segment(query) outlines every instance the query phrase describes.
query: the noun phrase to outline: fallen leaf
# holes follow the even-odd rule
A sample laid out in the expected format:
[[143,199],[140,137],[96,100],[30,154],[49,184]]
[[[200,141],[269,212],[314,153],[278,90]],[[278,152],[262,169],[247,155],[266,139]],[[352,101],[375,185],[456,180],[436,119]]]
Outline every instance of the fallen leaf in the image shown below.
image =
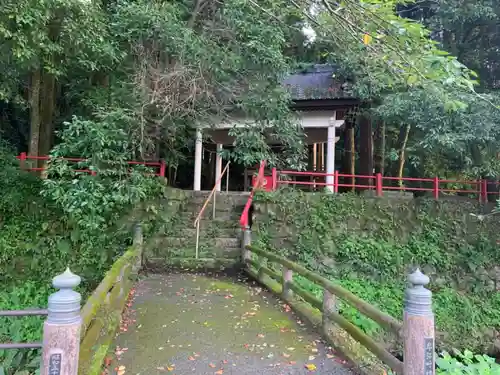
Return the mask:
[[312,371],[316,370],[316,365],[312,364],[306,364],[305,367],[307,370]]

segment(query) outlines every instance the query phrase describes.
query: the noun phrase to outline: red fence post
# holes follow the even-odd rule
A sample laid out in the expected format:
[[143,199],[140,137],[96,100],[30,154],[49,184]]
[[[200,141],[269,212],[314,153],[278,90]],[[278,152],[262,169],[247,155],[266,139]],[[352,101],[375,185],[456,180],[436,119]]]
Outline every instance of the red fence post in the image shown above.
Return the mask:
[[162,158],[160,161],[160,169],[159,173],[160,177],[165,177],[166,167],[165,161]]
[[480,203],[487,203],[488,201],[487,181],[488,180],[483,179],[481,180],[480,181]]
[[339,173],[336,169],[334,172],[334,193],[338,193],[339,177]]
[[273,191],[277,189],[277,170],[274,166],[274,168],[272,168],[272,189]]
[[20,155],[19,160],[20,158],[20,166],[22,170],[25,170],[25,162],[27,158],[27,156],[26,152],[22,152]]
[[383,196],[382,175],[381,173],[377,173],[376,176],[376,196],[381,197]]
[[434,182],[433,187],[433,191],[434,199],[438,200],[439,198],[439,179],[438,177],[434,177],[433,182]]

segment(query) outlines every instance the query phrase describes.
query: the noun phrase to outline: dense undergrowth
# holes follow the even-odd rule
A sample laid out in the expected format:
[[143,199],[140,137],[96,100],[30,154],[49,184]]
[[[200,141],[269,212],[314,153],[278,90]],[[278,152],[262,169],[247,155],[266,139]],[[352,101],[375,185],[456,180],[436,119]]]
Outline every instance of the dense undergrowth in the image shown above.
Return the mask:
[[[88,291],[99,277],[102,269],[107,265],[80,255],[80,247],[74,246],[71,236],[71,229],[62,211],[54,204],[40,195],[42,183],[38,177],[22,171],[7,150],[3,149],[0,158],[0,242],[0,280],[2,287],[0,291],[0,309],[25,309],[31,307],[46,307],[50,288],[50,280],[68,265],[77,273],[83,276],[82,291]],[[42,318],[31,317],[27,318],[0,318],[0,342],[32,342],[41,340]],[[8,350],[0,353],[0,365],[6,373],[10,373],[17,369],[33,370],[39,367],[37,350]]]
[[[0,147],[0,284],[0,309],[8,310],[46,307],[49,294],[55,291],[51,287],[51,279],[68,267],[83,279],[79,289],[84,300],[98,284],[115,259],[123,253],[131,243],[133,225],[138,221],[145,221],[145,229],[152,228],[148,224],[155,215],[151,212],[148,199],[162,193],[163,187],[159,180],[146,176],[152,172],[139,166],[131,171],[125,161],[131,158],[121,147],[128,134],[123,131],[116,135],[116,128],[111,129],[114,134],[110,135],[109,124],[75,120],[61,136],[63,142],[52,150],[53,159],[48,168],[48,178],[43,180],[32,173],[21,171],[17,161],[6,147]],[[21,318],[0,318],[0,342],[40,342],[43,319],[34,317]],[[0,352],[0,374],[34,373],[39,367],[39,352],[35,350],[9,350]],[[71,165],[56,158],[60,156],[76,154],[89,157],[86,161],[77,165]],[[98,127],[102,140],[89,138],[87,143],[81,141],[82,136]],[[75,169],[88,169],[96,171],[96,175],[80,174]],[[95,161],[112,160],[112,165]],[[75,145],[85,149],[80,151]]]
[[[323,194],[314,195],[288,190],[274,193],[260,194],[256,199],[267,214],[260,214],[256,236],[260,244],[295,260],[339,283],[357,295],[398,319],[402,317],[404,291],[408,272],[418,265],[431,277],[430,289],[434,292],[433,303],[438,334],[438,349],[468,349],[474,352],[497,354],[494,344],[500,329],[500,295],[497,291],[500,281],[497,274],[500,257],[495,237],[497,221],[477,222],[469,214],[478,210],[473,203],[453,200],[436,202],[428,200],[416,201],[384,201],[347,195],[343,196]],[[380,338],[389,345],[390,349],[398,352],[401,348],[389,337],[385,336],[378,325],[348,305],[340,304],[341,313],[369,334]],[[319,296],[323,292],[305,279],[297,278],[300,285]]]

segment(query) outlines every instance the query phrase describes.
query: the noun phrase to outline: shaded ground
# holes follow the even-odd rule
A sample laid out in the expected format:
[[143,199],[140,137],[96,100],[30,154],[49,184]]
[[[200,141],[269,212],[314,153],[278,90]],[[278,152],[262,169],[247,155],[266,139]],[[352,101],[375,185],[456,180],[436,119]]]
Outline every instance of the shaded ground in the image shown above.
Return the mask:
[[245,284],[226,278],[215,278],[193,274],[152,275],[137,284],[133,301],[126,314],[114,346],[116,357],[111,365],[111,373],[121,375],[171,374],[175,375],[198,374],[229,374],[247,375],[267,374],[271,375],[300,374],[350,375],[351,371],[346,368],[343,361],[329,348],[324,345],[320,338],[294,316],[286,305],[282,305],[256,285]]

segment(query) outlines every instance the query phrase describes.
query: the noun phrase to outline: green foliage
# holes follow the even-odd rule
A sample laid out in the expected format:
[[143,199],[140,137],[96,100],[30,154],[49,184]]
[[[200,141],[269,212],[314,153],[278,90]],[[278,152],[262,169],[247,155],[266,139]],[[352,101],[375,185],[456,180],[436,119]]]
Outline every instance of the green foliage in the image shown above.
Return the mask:
[[[0,293],[0,310],[24,309],[28,307],[35,307],[46,306],[49,289],[47,285],[39,282],[27,281],[24,284],[10,288],[6,291]],[[42,335],[43,322],[43,318],[39,317],[16,317],[12,318],[0,318],[0,342],[39,342]],[[35,373],[40,368],[40,359],[38,350],[22,350],[12,349],[10,350],[0,351],[0,373],[8,374],[12,374],[18,369],[23,369],[27,370],[31,373]]]
[[[162,147],[169,165],[180,165],[188,149],[194,146],[194,128],[201,124],[208,128],[223,123],[241,123],[247,117],[256,121],[243,129],[232,129],[237,146],[233,151],[226,151],[226,156],[247,165],[271,156],[284,162],[293,158],[298,165],[303,155],[303,135],[290,113],[288,96],[280,87],[281,77],[290,69],[288,59],[284,56],[286,28],[277,20],[243,0],[230,0],[223,3],[204,5],[199,10],[192,2],[122,2],[110,8],[111,27],[110,31],[119,44],[125,57],[124,64],[113,73],[119,84],[112,87],[113,107],[118,103],[135,114],[135,129],[141,140],[142,155]],[[281,155],[273,155],[265,142],[267,136],[282,141],[288,150],[281,160]],[[284,0],[268,0],[261,2],[264,7],[282,12],[284,16],[292,11]]]
[[[56,227],[64,234],[64,225],[58,222],[58,209],[49,202],[40,198],[38,194],[41,184],[37,177],[21,171],[9,149],[3,145],[0,149],[0,188],[2,192],[0,199],[0,280],[3,287],[0,293],[0,309],[17,309],[46,306],[49,291],[47,281],[54,276],[54,270],[62,270],[69,258],[62,256],[54,256],[55,244],[61,236],[53,234]],[[0,342],[31,342],[40,340],[43,319],[29,317],[27,318],[0,318]],[[9,350],[0,352],[0,372],[10,375],[18,368],[33,370],[38,367],[38,350]]]
[[446,352],[443,353],[441,357],[436,360],[438,367],[436,374],[438,375],[495,375],[500,374],[500,365],[496,363],[494,358],[489,357],[485,355],[474,355],[470,350],[466,350],[463,353],[456,350],[453,356]]
[[[500,261],[496,240],[496,221],[480,222],[468,215],[475,210],[474,203],[466,201],[444,200],[436,202],[429,200],[371,199],[347,195],[315,194],[286,189],[271,193],[258,194],[255,201],[267,207],[267,215],[257,217],[258,228],[256,235],[259,243],[338,282],[357,295],[398,319],[402,316],[403,293],[406,286],[406,275],[417,265],[431,278],[430,288],[433,292],[437,329],[446,335],[439,338],[438,345],[443,348],[470,348],[478,352],[490,350],[500,323],[500,299],[495,291],[499,284],[495,267]],[[391,343],[392,338],[386,337],[376,324],[349,307],[341,305],[342,313],[365,331]],[[322,292],[303,280],[297,280],[307,289],[317,294]],[[393,342],[395,351],[399,347]]]
[[[98,121],[75,119],[69,123],[61,134],[61,142],[51,152],[51,161],[48,166],[48,177],[44,182],[46,195],[56,202],[76,225],[80,231],[89,231],[93,234],[98,231],[107,232],[108,228],[115,227],[120,216],[126,209],[130,210],[149,196],[160,193],[161,184],[154,178],[148,177],[153,171],[140,165],[129,165],[128,161],[135,160],[136,149],[127,130],[130,129],[130,118],[126,113],[112,112],[103,115]],[[77,155],[85,160],[76,164],[63,158]],[[96,174],[77,172],[80,170],[89,170]]]
[[[320,12],[312,26],[316,31],[322,44],[321,54],[340,65],[345,77],[354,80],[354,96],[366,101],[372,101],[385,93],[403,91],[413,87],[432,87],[443,92],[456,89],[468,91],[473,91],[476,75],[454,57],[439,48],[438,43],[430,38],[430,30],[420,23],[400,15],[397,11],[402,2],[392,0],[388,1],[369,0],[360,2],[350,1],[340,4],[327,0],[323,0],[324,10]],[[448,97],[448,103],[458,102],[457,98]],[[413,1],[403,2],[409,5]],[[370,38],[364,40],[365,35]]]
[[[83,279],[80,291],[85,299],[89,292],[95,288],[113,261],[131,241],[131,225],[136,220],[146,219],[145,227],[155,230],[147,221],[157,216],[141,212],[141,203],[150,197],[161,192],[161,185],[156,178],[144,175],[152,172],[139,166],[131,168],[126,161],[131,159],[132,152],[126,133],[115,124],[119,121],[123,125],[125,117],[110,112],[100,122],[86,121],[75,119],[61,135],[62,141],[53,151],[53,157],[80,155],[88,157],[85,161],[76,166],[63,160],[53,158],[49,166],[49,178],[43,182],[39,177],[21,170],[18,164],[6,148],[2,148],[0,156],[0,188],[4,194],[0,198],[0,281],[3,286],[0,296],[0,309],[45,308],[50,292],[50,280],[68,266]],[[0,342],[30,342],[39,341],[41,336],[42,318],[0,318]],[[31,371],[37,367],[39,352],[32,350],[11,350],[0,352],[0,368],[9,375],[20,369]],[[95,177],[79,173],[75,169],[87,169],[97,172]]]
[[16,1],[6,0],[0,6],[0,66],[6,74],[0,82],[0,99],[21,101],[25,99],[19,93],[19,85],[23,80],[25,75],[39,68],[52,75],[59,77],[69,75],[72,68],[91,71],[97,68],[113,62],[115,57],[108,38],[104,15],[97,4],[91,1],[66,1],[52,0],[41,2],[28,0]]

